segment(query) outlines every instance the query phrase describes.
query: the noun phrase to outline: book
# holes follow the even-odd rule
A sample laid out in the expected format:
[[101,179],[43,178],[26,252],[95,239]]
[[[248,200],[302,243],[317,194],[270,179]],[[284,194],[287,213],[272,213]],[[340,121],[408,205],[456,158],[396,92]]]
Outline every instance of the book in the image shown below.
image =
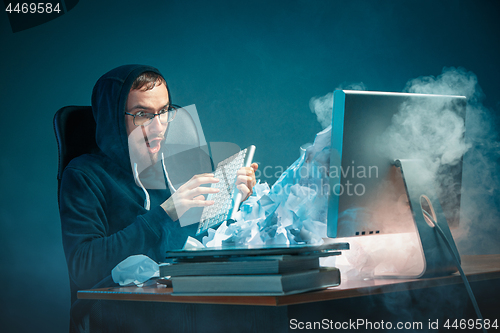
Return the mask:
[[172,260],[214,261],[216,259],[243,257],[258,256],[287,255],[311,255],[328,256],[341,254],[339,251],[349,249],[349,243],[330,243],[319,245],[278,245],[274,246],[266,245],[257,246],[225,247],[194,248],[173,250],[166,253],[166,259]]
[[220,261],[184,262],[176,262],[172,264],[160,264],[160,277],[173,276],[188,276],[211,275],[237,275],[260,274],[283,274],[300,271],[305,271],[313,269],[318,269],[320,266],[318,256],[264,256],[260,257],[245,257]]
[[193,296],[197,295],[212,296],[218,295],[229,296],[242,296],[246,295],[275,296],[293,294],[340,285],[340,273],[338,269],[333,267],[322,267],[318,269],[285,274],[243,275],[205,276],[172,276],[173,291],[172,295],[183,296]]

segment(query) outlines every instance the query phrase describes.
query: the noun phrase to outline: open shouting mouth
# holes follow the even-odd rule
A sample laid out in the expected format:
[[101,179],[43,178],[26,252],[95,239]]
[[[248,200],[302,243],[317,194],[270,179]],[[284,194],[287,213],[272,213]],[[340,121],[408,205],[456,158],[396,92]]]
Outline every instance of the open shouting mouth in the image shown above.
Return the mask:
[[154,137],[156,138],[146,140],[146,144],[148,148],[148,150],[151,154],[155,154],[158,153],[161,147],[161,143],[163,140],[163,138],[161,137]]

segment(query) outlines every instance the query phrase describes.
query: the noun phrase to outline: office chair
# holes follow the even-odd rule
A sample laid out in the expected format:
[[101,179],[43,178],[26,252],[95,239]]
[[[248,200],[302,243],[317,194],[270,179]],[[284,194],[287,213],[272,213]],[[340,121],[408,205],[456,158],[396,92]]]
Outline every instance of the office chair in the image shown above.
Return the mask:
[[[91,106],[67,106],[58,110],[55,115],[53,120],[53,124],[58,147],[58,156],[59,156],[57,177],[58,181],[58,204],[60,204],[59,196],[63,171],[72,159],[84,154],[98,151],[98,147],[95,139],[96,125]],[[100,302],[90,302],[83,300],[77,300],[73,298],[77,295],[72,295],[72,303],[74,303],[72,312],[92,313],[92,325],[100,326],[101,315]],[[70,323],[70,332],[76,332],[77,323]],[[74,283],[70,279],[70,284]],[[110,276],[108,280],[112,280]],[[75,289],[74,285],[71,289]],[[71,316],[69,320],[73,320]]]
[[96,124],[93,115],[91,106],[67,106],[58,110],[55,115],[53,122],[55,134],[58,146],[58,156],[59,156],[57,177],[58,181],[58,203],[59,201],[59,193],[63,171],[72,159],[84,154],[94,152],[99,149],[95,140]]

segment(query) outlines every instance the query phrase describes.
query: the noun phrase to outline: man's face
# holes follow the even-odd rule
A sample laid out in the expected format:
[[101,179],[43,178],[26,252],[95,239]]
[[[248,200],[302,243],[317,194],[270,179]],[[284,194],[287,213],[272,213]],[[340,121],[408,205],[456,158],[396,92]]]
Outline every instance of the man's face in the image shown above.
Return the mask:
[[[145,162],[150,160],[153,165],[158,159],[158,154],[164,139],[165,132],[169,123],[161,123],[158,116],[154,118],[152,122],[146,126],[136,126],[134,123],[134,117],[125,114],[125,120],[129,144],[129,149],[131,157],[138,162]],[[134,115],[141,112],[156,114],[161,110],[167,108],[170,102],[167,88],[164,84],[160,84],[149,90],[131,90],[129,93],[126,106],[126,112]]]

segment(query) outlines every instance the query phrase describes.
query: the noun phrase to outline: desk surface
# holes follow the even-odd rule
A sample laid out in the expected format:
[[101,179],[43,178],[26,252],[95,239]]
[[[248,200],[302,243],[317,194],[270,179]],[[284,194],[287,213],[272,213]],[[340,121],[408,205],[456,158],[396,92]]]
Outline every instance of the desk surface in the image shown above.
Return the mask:
[[[186,303],[219,304],[275,306],[290,305],[347,298],[401,291],[434,287],[463,283],[461,278],[458,273],[443,277],[412,279],[375,279],[358,281],[352,280],[342,282],[340,286],[328,288],[320,291],[284,296],[172,296],[172,289],[161,285],[154,285],[141,288],[137,287],[115,287],[78,291],[78,298],[85,299],[119,300],[138,301]],[[470,282],[495,279],[500,279],[500,254],[494,255],[462,256],[462,267]]]

